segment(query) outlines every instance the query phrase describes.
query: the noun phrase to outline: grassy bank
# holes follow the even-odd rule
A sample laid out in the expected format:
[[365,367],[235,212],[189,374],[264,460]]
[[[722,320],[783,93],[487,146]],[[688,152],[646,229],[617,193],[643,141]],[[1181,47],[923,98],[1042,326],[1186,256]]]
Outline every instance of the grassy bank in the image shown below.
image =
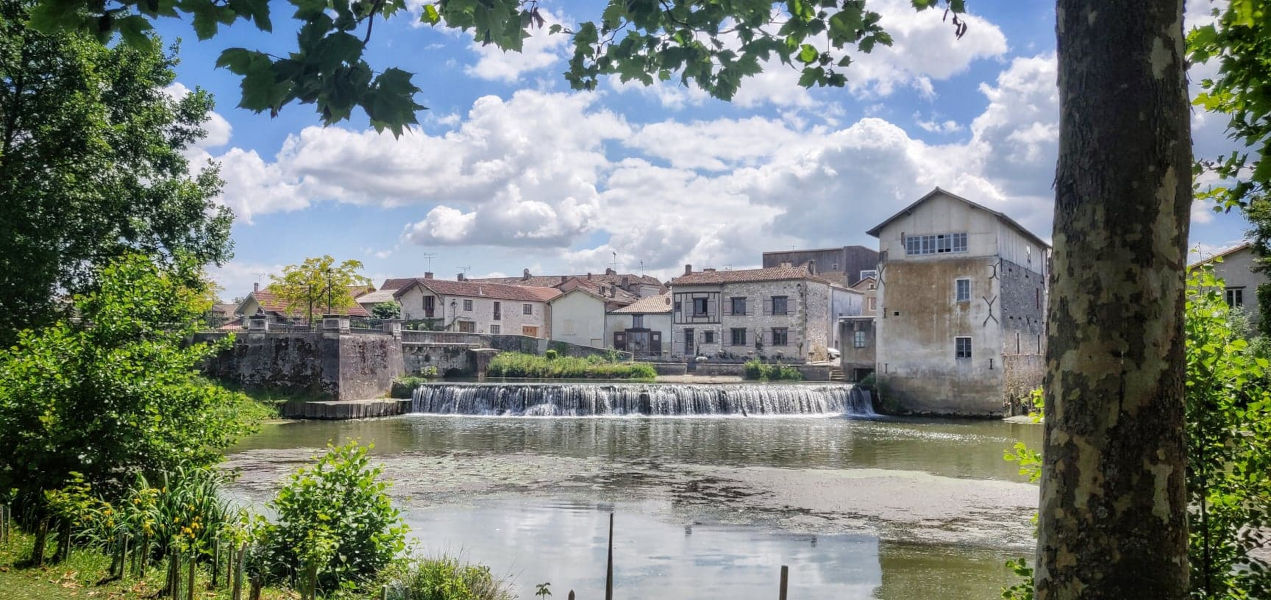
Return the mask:
[[744,377],[749,380],[772,381],[799,381],[803,379],[802,373],[795,366],[764,363],[758,360],[749,360],[744,365]]
[[547,356],[518,353],[502,353],[492,358],[486,375],[494,377],[510,377],[564,379],[632,379],[651,380],[656,377],[656,372],[652,366],[646,363],[612,361],[600,356],[591,356],[584,358],[557,356],[550,350]]

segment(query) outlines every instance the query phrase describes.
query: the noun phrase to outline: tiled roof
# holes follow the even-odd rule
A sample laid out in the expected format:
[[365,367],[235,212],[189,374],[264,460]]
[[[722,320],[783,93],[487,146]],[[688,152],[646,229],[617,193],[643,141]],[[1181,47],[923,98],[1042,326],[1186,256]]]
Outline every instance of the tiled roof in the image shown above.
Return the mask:
[[360,304],[364,305],[369,304],[376,304],[384,302],[393,302],[395,289],[382,289],[380,290],[367,293],[357,297],[356,301]]
[[[262,290],[252,292],[248,298],[254,298],[264,311],[277,313],[282,315],[303,314],[307,307],[303,307],[293,313],[288,311],[289,306],[268,287]],[[331,314],[365,317],[370,315],[361,305],[356,304],[346,308],[336,308],[332,310]],[[326,314],[326,306],[315,302],[314,309],[315,313]]]
[[670,285],[689,285],[735,283],[789,280],[810,280],[827,283],[824,279],[813,275],[806,265],[799,266],[788,266],[766,268],[718,271],[699,271],[673,278]]
[[548,287],[535,287],[471,281],[456,281],[436,279],[415,278],[408,284],[396,289],[395,296],[399,295],[415,285],[421,285],[440,295],[471,297],[486,297],[495,299],[528,302],[545,302],[560,294],[559,290]]
[[624,276],[631,285],[640,284],[662,286],[662,282],[655,277],[644,275],[617,273],[597,273],[593,274],[561,275],[536,275],[516,277],[482,278],[473,278],[466,281],[474,281],[515,285],[545,287],[554,287],[572,278],[608,285],[622,285]]
[[568,292],[580,288],[600,297],[610,303],[616,303],[620,305],[625,305],[638,300],[639,296],[613,284],[607,284],[594,280],[590,280],[574,277],[553,287],[563,292]]
[[1221,250],[1212,255],[1206,257],[1190,264],[1188,268],[1204,264],[1210,263],[1219,258],[1225,258],[1248,248],[1253,247],[1251,243],[1246,241],[1235,246]]
[[671,297],[670,293],[665,293],[660,295],[645,297],[627,306],[611,311],[610,312],[618,314],[646,314],[671,313]]

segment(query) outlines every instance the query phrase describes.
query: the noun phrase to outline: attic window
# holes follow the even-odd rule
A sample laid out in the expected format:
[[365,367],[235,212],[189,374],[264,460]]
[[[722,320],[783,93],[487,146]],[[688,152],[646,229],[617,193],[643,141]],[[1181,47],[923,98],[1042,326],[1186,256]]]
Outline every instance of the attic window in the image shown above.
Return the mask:
[[906,253],[910,255],[919,255],[949,253],[967,253],[967,233],[943,233],[942,234],[922,235],[909,236],[904,238]]

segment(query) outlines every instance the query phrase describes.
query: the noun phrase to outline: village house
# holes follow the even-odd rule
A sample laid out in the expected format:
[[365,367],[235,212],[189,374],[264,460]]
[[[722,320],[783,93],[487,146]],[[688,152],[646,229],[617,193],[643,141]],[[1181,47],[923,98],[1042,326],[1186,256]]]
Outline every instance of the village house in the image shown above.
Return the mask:
[[605,323],[606,338],[613,349],[632,352],[636,358],[664,358],[670,355],[672,301],[670,291],[662,294],[643,298],[626,306],[609,311],[606,316]]
[[435,279],[432,273],[425,273],[424,277],[410,279],[405,282],[399,279],[386,281],[385,287],[393,286],[395,299],[401,307],[403,320],[439,320],[440,330],[497,335],[520,335],[543,338],[550,337],[550,321],[548,301],[560,294],[559,290],[550,288]]
[[816,249],[794,249],[786,251],[769,251],[762,254],[763,267],[768,268],[778,267],[785,263],[796,265],[811,264],[820,277],[845,286],[853,287],[861,280],[875,274],[878,261],[878,252],[865,246],[855,245],[838,248]]
[[1245,242],[1194,263],[1188,269],[1207,264],[1212,265],[1215,276],[1224,282],[1224,296],[1229,307],[1240,310],[1256,319],[1260,316],[1257,293],[1259,286],[1271,280],[1266,273],[1254,271],[1256,256],[1251,243]]
[[[308,306],[293,306],[283,300],[268,286],[263,291],[257,283],[253,285],[253,290],[238,306],[235,313],[244,317],[250,317],[260,314],[266,315],[271,323],[303,323],[309,310]],[[360,305],[343,308],[328,309],[322,302],[315,302],[313,309],[315,315],[332,314],[356,317],[368,317],[369,313]],[[366,293],[371,286],[350,286],[349,293],[355,296]]]
[[551,320],[551,339],[583,346],[606,348],[605,335],[606,312],[637,302],[639,297],[613,284],[604,284],[598,281],[572,277],[554,287],[562,292],[548,303]]
[[397,288],[391,289],[386,289],[382,287],[378,290],[372,290],[357,297],[356,302],[369,313],[372,313],[375,305],[384,303],[397,304],[394,294]]
[[[1045,316],[1049,245],[1003,214],[937,188],[867,232],[879,240],[878,315],[872,326],[847,320],[852,337],[863,331],[865,341],[874,343],[875,374],[883,399],[902,412],[973,415],[1002,415],[1005,406],[1040,385],[1044,368]],[[854,360],[869,348],[851,348]],[[844,348],[845,371],[849,352]]]
[[618,273],[613,269],[606,269],[604,273],[591,273],[572,275],[532,275],[527,267],[520,277],[470,278],[460,275],[458,279],[464,281],[496,283],[537,287],[557,287],[571,279],[578,279],[594,285],[613,286],[639,297],[645,297],[662,293],[666,289],[660,280],[651,276],[626,273]]
[[777,267],[719,271],[711,269],[695,272],[686,264],[685,273],[671,281],[672,307],[672,356],[688,358],[699,356],[739,359],[750,357],[825,360],[829,349],[838,346],[837,317],[862,314],[863,294],[818,277],[812,264],[796,266],[783,264]]

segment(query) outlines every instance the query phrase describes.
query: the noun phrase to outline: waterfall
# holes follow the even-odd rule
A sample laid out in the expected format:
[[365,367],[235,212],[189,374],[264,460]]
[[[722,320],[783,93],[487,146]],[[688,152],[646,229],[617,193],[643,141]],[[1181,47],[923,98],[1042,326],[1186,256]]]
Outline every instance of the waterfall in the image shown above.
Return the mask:
[[628,383],[430,383],[419,386],[413,393],[412,412],[438,414],[557,416],[613,416],[636,415],[680,416],[739,415],[829,415],[836,414],[873,415],[868,393],[840,384],[650,384]]

